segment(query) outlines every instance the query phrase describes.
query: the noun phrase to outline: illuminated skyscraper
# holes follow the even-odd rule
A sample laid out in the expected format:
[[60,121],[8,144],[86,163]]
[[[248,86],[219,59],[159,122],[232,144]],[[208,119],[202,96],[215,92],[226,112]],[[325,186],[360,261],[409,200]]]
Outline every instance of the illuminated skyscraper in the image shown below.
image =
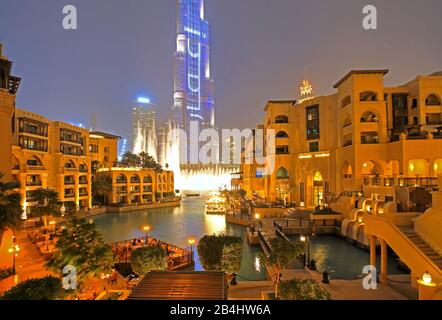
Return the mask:
[[[209,24],[204,18],[204,0],[177,0],[178,9],[177,24],[177,47],[175,55],[174,78],[174,91],[173,124],[183,129],[188,133],[190,128],[190,122],[194,121],[198,123],[200,129],[210,128],[214,127],[214,114],[213,81],[211,77],[210,62]],[[196,150],[190,150],[191,153]]]
[[157,157],[156,148],[156,138],[155,121],[156,113],[155,109],[156,107],[148,98],[139,97],[134,103],[132,107],[132,121],[131,144],[132,152],[138,154],[145,151],[155,158]]

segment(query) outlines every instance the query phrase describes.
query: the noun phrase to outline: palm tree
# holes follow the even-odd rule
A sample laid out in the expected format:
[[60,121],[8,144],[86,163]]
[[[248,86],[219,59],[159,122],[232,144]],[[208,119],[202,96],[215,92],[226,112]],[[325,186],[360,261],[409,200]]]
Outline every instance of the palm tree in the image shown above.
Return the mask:
[[14,190],[20,187],[18,182],[7,182],[1,181],[4,175],[0,172],[0,244],[1,242],[3,233],[6,229],[10,229],[14,230],[18,228],[20,221],[20,216],[22,212],[22,207],[20,203],[21,197],[19,193]]
[[153,169],[157,172],[161,172],[162,170],[162,166],[156,162],[154,158],[147,153],[145,152],[143,152],[139,154],[139,156],[141,160],[141,164],[143,168],[146,168]]
[[89,278],[98,278],[103,274],[107,274],[111,273],[113,265],[113,254],[110,246],[105,243],[95,225],[83,219],[72,218],[68,221],[67,226],[61,233],[56,245],[59,250],[45,265],[55,272],[60,272],[67,265],[73,265],[76,269],[77,282],[80,286]]
[[95,161],[92,161],[91,166],[91,172],[94,176],[102,166],[101,162],[97,160],[93,160]]
[[98,197],[104,199],[104,204],[108,205],[108,194],[113,191],[112,190],[112,185],[113,183],[112,178],[110,175],[102,174],[97,174],[94,178],[92,182],[92,192],[95,199]]

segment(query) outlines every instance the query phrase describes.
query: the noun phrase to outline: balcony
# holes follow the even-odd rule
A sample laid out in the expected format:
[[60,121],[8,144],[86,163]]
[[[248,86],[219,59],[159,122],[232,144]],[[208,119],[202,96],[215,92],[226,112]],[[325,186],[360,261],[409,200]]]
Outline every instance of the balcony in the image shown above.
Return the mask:
[[65,193],[64,196],[65,199],[75,198],[75,193]]
[[64,171],[66,173],[77,173],[79,172],[78,168],[66,168],[65,166]]
[[81,191],[80,189],[79,196],[82,197],[89,196],[89,194],[86,189],[86,191]]
[[364,185],[368,186],[379,187],[420,187],[433,188],[437,188],[438,184],[438,179],[434,177],[400,177],[402,178],[386,177],[364,176],[363,181]]
[[42,186],[42,182],[40,181],[30,181],[26,183],[26,186],[29,187],[40,187]]
[[75,185],[75,181],[73,180],[65,180],[64,183],[66,185]]
[[44,171],[47,169],[43,166],[37,165],[27,165],[27,169],[28,173],[30,171]]
[[86,179],[80,179],[79,182],[80,185],[87,185],[88,184],[88,180]]

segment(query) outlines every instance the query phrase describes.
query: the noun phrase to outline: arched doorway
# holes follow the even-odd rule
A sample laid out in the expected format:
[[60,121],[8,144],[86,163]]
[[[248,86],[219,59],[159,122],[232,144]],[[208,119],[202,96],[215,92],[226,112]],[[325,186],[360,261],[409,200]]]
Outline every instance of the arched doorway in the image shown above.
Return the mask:
[[324,182],[322,174],[318,171],[313,172],[313,192],[312,194],[313,206],[319,206],[324,198]]

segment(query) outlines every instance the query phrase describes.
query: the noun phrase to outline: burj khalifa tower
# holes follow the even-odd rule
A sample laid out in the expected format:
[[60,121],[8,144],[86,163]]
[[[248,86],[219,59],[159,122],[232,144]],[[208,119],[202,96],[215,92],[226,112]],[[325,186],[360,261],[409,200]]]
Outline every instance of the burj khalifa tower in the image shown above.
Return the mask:
[[[174,104],[172,109],[174,125],[182,129],[190,136],[189,131],[191,122],[197,122],[200,130],[214,127],[215,118],[213,92],[213,81],[211,77],[210,58],[210,47],[209,24],[205,19],[204,14],[204,0],[177,0],[178,9],[177,14],[177,46],[174,58]],[[191,152],[196,150],[188,150]]]

